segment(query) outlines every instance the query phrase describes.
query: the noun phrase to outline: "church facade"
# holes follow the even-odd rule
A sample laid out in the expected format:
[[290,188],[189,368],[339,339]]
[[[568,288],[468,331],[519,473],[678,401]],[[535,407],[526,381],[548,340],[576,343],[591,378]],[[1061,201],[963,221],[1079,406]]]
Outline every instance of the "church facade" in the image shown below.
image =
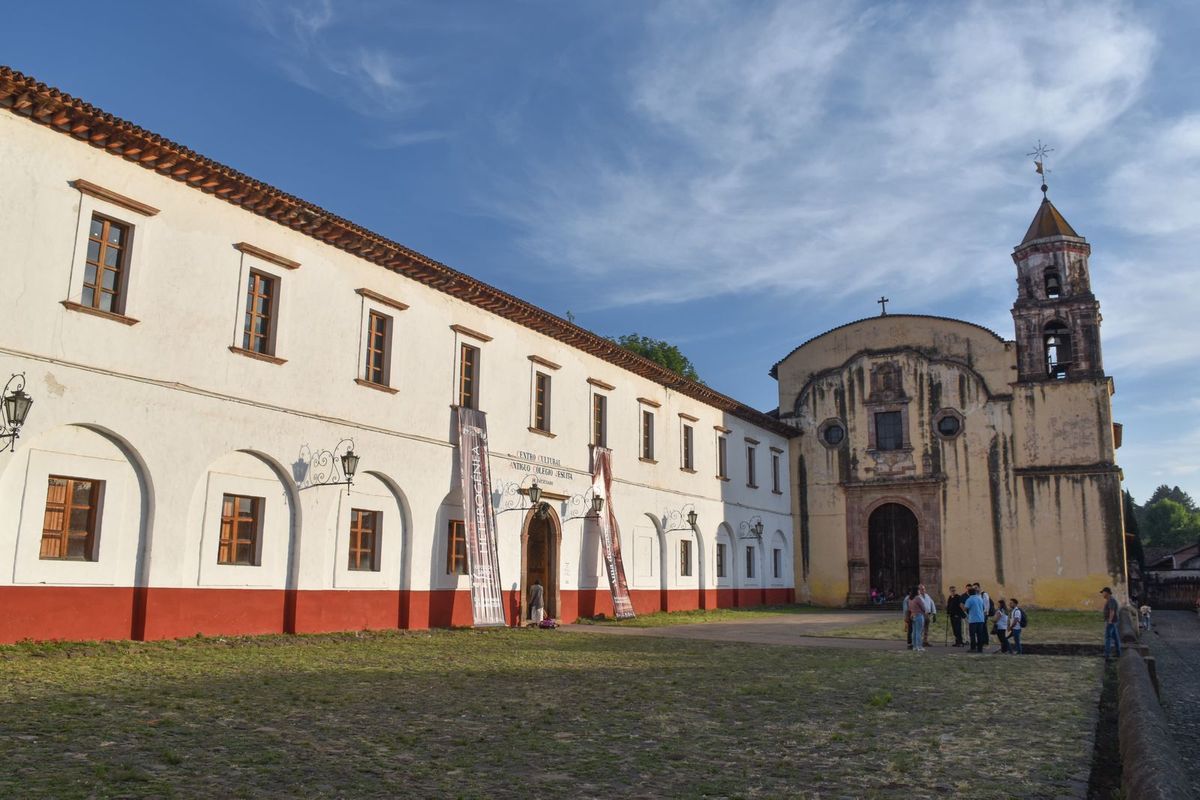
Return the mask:
[[888,314],[843,325],[805,342],[771,369],[779,384],[779,417],[800,431],[790,442],[797,541],[795,570],[797,598],[824,605],[865,604],[874,590],[887,596],[922,582],[941,595],[952,585],[980,582],[993,596],[1017,597],[1025,604],[1063,608],[1095,606],[1100,588],[1109,584],[1122,592],[1126,574],[1120,472],[1114,457],[1121,433],[1111,414],[1112,379],[1103,372],[1099,305],[1090,287],[1088,242],[1073,230],[1049,199],[1044,199],[1022,243],[1013,250],[1018,292],[1012,310],[1016,338],[1010,341],[976,324],[938,317]]

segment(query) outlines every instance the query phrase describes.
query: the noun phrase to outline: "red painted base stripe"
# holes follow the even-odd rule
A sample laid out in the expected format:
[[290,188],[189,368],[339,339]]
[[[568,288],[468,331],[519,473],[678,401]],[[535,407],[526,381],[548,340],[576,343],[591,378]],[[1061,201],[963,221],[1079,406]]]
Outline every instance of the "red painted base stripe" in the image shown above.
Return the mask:
[[[306,590],[296,591],[219,588],[151,588],[0,586],[0,644],[25,640],[143,639],[152,640],[207,635],[334,632],[347,630],[467,627],[473,624],[469,591],[449,590],[376,591],[372,590]],[[765,589],[630,590],[637,614],[707,608],[743,607],[794,602],[794,590],[787,588]],[[558,617],[567,622],[600,614],[612,617],[611,593],[606,589],[560,590]],[[519,625],[520,593],[505,592],[508,624]]]

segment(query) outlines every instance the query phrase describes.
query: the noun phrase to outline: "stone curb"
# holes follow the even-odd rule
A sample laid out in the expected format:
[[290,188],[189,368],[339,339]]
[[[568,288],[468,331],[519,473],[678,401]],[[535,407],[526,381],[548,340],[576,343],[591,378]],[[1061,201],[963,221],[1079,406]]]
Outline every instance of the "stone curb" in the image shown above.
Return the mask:
[[1141,800],[1187,800],[1194,797],[1180,763],[1167,721],[1154,690],[1146,665],[1138,652],[1129,648],[1124,650],[1118,661],[1118,717],[1119,739],[1122,767],[1122,789],[1126,797]]
[[1133,607],[1128,605],[1120,608],[1118,614],[1118,632],[1119,638],[1123,646],[1127,643],[1136,643],[1138,640],[1138,630],[1136,612]]

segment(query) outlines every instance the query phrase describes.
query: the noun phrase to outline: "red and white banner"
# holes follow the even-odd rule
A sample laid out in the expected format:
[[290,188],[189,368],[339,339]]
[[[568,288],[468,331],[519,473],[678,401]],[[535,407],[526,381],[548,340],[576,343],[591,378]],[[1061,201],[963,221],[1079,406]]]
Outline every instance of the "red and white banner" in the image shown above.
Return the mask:
[[474,626],[502,626],[506,624],[498,565],[495,516],[492,504],[485,413],[476,410],[457,407],[461,485],[464,509],[468,571],[470,578]]
[[610,585],[615,619],[631,619],[636,616],[631,601],[622,562],[619,533],[613,505],[612,484],[611,449],[597,446],[593,450],[593,494],[601,494],[605,499],[604,513],[600,516],[587,518],[597,520],[601,543]]

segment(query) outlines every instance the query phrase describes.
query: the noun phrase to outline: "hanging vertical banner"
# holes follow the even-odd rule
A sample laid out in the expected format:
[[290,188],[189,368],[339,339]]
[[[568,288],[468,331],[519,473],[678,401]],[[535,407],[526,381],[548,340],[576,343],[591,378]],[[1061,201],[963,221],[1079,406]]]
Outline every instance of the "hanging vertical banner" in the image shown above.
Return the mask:
[[606,500],[603,514],[594,517],[598,523],[600,538],[610,585],[615,619],[631,619],[636,616],[631,601],[622,561],[619,533],[614,510],[612,487],[611,452],[608,448],[597,446],[593,448],[593,493],[601,493]]
[[465,521],[467,561],[470,578],[473,618],[475,627],[506,625],[498,565],[494,511],[492,507],[485,414],[477,410],[457,407],[461,484]]

